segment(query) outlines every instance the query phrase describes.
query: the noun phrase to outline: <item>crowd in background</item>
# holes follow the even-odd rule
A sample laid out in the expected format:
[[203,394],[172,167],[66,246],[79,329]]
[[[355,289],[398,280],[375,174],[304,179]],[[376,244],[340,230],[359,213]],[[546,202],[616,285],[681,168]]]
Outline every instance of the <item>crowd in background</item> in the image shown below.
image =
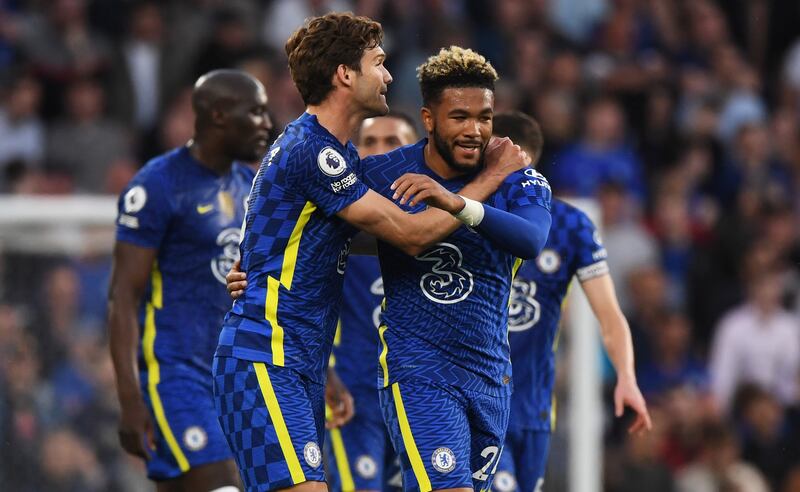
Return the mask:
[[[649,403],[655,427],[645,437],[627,436],[606,405],[604,468],[605,491],[800,492],[800,423],[798,383],[800,352],[800,3],[775,0],[175,0],[163,1],[87,0],[6,0],[0,2],[0,194],[117,194],[141,164],[164,150],[184,144],[193,133],[190,88],[196,77],[214,68],[235,67],[249,71],[267,86],[270,110],[277,130],[304,110],[287,70],[283,45],[289,34],[307,17],[331,10],[349,10],[380,20],[386,32],[387,65],[395,80],[389,91],[390,106],[417,114],[420,103],[414,68],[441,47],[455,44],[473,48],[488,57],[501,75],[496,92],[496,111],[519,109],[540,121],[547,142],[538,166],[558,194],[596,199],[601,211],[603,236],[618,294],[635,338],[638,380]],[[104,323],[109,257],[35,257],[15,252],[0,257],[0,490],[133,491],[145,487],[142,465],[122,453],[116,438],[117,407]],[[564,467],[552,466],[545,490],[562,490]],[[555,439],[552,463],[565,459]],[[613,373],[604,378],[613,389]]]

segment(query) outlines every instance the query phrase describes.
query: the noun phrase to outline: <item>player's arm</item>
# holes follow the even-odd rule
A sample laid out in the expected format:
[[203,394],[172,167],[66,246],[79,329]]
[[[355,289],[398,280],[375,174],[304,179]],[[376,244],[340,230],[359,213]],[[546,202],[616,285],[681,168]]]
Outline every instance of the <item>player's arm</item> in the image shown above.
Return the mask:
[[108,324],[110,348],[116,379],[117,393],[121,408],[119,436],[122,447],[129,453],[148,459],[151,450],[155,449],[154,429],[149,410],[145,404],[140,390],[137,352],[140,330],[137,313],[139,301],[142,297],[148,281],[152,265],[156,257],[157,250],[117,241],[113,253],[112,274],[108,300]]
[[493,139],[486,152],[486,168],[456,194],[450,192],[429,177],[408,173],[392,183],[393,199],[398,199],[400,204],[409,202],[412,206],[416,203],[424,202],[433,207],[414,215],[408,214],[379,194],[371,191],[338,213],[340,217],[363,231],[392,244],[409,255],[416,256],[451,234],[463,224],[453,216],[465,208],[464,197],[477,201],[486,200],[503,182],[510,173],[526,167],[529,162],[528,156],[508,139]]
[[602,342],[616,371],[617,377],[617,383],[614,394],[615,414],[619,418],[622,414],[626,405],[635,411],[637,415],[635,422],[629,427],[629,432],[633,433],[651,429],[652,425],[645,401],[638,386],[634,368],[634,354],[631,334],[628,323],[620,308],[611,277],[608,273],[604,273],[582,281],[581,285],[599,322]]
[[329,411],[328,417],[326,420],[326,428],[332,428],[340,427],[350,421],[354,415],[355,411],[354,400],[348,389],[339,377],[334,368],[329,365],[327,371],[327,380],[325,390],[325,398],[327,407]]

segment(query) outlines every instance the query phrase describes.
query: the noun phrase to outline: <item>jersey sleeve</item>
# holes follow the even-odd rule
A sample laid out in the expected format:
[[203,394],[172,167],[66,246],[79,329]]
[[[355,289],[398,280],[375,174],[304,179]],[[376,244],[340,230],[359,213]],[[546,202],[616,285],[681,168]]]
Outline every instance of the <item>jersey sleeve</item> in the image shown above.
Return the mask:
[[573,230],[571,236],[571,242],[575,248],[574,266],[577,277],[581,282],[609,273],[607,262],[607,252],[604,246],[599,232],[592,221],[582,212],[576,209],[576,219],[577,225]]
[[172,216],[173,206],[165,185],[165,177],[149,170],[145,170],[137,175],[125,189],[118,200],[118,213],[116,235],[116,240],[150,248],[158,248],[167,230]]
[[507,206],[509,211],[519,208],[535,205],[541,206],[549,211],[551,210],[552,192],[549,183],[545,177],[532,168],[527,168],[511,174],[506,180],[508,188],[506,195]]
[[289,162],[289,166],[293,173],[294,184],[307,200],[312,202],[329,217],[335,214],[364,196],[368,190],[367,186],[361,181],[355,171],[360,168],[360,162],[348,162],[344,156],[331,146],[317,144],[312,141],[300,145],[295,148]]

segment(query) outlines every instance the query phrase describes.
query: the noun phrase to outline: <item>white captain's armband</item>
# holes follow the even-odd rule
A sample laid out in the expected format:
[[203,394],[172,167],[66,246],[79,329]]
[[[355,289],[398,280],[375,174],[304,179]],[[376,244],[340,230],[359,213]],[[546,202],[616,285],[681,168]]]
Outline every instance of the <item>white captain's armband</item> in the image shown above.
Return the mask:
[[455,214],[452,215],[465,224],[470,227],[475,227],[479,225],[483,219],[485,212],[483,206],[480,202],[458,195],[465,201],[465,205],[463,209]]
[[606,261],[600,261],[594,264],[578,269],[576,275],[581,282],[589,280],[609,273],[608,265]]

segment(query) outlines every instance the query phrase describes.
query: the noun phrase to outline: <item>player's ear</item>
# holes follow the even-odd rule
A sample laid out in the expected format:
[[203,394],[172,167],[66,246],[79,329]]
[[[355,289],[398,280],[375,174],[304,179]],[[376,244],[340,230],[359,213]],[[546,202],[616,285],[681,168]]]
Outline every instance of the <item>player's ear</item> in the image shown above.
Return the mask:
[[227,123],[228,115],[227,113],[221,104],[214,104],[210,111],[210,118],[213,125],[218,126],[223,126]]
[[423,123],[426,133],[432,133],[434,126],[434,121],[433,115],[431,111],[428,107],[424,106],[421,109],[421,119]]
[[[340,84],[345,87],[350,87],[353,82],[353,70],[349,67],[341,63],[337,68],[334,78]],[[334,82],[334,86],[337,84]]]

